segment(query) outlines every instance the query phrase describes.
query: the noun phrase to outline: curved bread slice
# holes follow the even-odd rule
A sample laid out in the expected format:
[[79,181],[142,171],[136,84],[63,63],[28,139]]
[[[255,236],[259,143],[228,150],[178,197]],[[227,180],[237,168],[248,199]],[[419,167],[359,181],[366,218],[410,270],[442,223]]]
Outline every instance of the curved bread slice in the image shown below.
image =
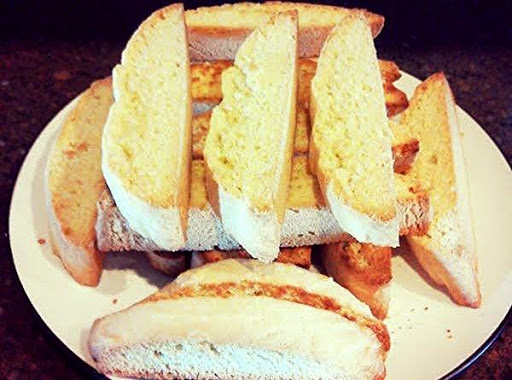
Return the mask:
[[65,268],[77,282],[83,285],[95,286],[99,282],[102,269],[103,256],[96,248],[95,226],[97,215],[96,205],[105,188],[100,162],[101,158],[100,142],[104,125],[112,99],[111,82],[109,78],[92,83],[89,89],[82,94],[77,104],[63,123],[62,128],[50,155],[46,170],[46,194],[52,244],[54,251],[60,258]]
[[353,9],[315,4],[284,2],[268,2],[260,4],[246,2],[242,3],[208,7],[203,7],[186,11],[186,20],[189,33],[190,54],[192,61],[233,60],[240,46],[253,30],[267,22],[274,14],[284,12],[297,11],[299,24],[298,41],[298,48],[300,57],[317,57],[331,29],[345,17],[354,14],[359,14],[366,19],[371,28],[373,37],[378,35],[383,27],[384,23],[384,17],[361,9]]
[[131,377],[161,377],[205,379],[215,377],[230,379],[348,379],[381,379],[385,376],[384,359],[389,346],[389,336],[384,325],[372,317],[367,307],[329,278],[291,265],[277,263],[263,264],[253,260],[236,260],[228,259],[185,272],[172,283],[146,300],[118,313],[96,320],[88,340],[91,353],[101,372]]
[[144,21],[131,38],[123,52],[121,65],[116,66],[113,72],[113,83],[115,102],[111,108],[103,136],[102,151],[102,165],[104,176],[118,207],[133,229],[145,237],[150,238],[167,250],[178,250],[185,244],[185,236],[189,197],[190,146],[191,142],[191,113],[190,74],[186,36],[182,5],[176,4],[157,11]]
[[476,307],[480,306],[481,298],[477,276],[477,259],[472,222],[468,185],[459,125],[457,119],[455,102],[447,80],[441,72],[431,76],[416,89],[409,108],[404,113],[401,120],[401,127],[409,129],[420,140],[420,150],[409,174],[417,177],[429,193],[433,212],[433,219],[427,234],[423,236],[407,236],[408,241],[419,262],[436,283],[446,286],[455,301],[462,305]]
[[312,170],[317,174],[321,188],[331,210],[341,227],[359,241],[382,246],[397,246],[399,227],[396,210],[396,192],[394,184],[391,133],[387,121],[383,88],[374,45],[368,25],[359,17],[349,17],[333,29],[321,52],[311,90],[312,135],[309,159]]
[[223,72],[222,79],[223,101],[213,110],[205,145],[204,154],[207,167],[207,188],[210,202],[221,218],[226,231],[254,257],[269,262],[278,256],[281,225],[285,212],[293,149],[297,84],[297,20],[296,13],[277,14],[269,23],[254,31],[243,44],[237,54],[234,66]]

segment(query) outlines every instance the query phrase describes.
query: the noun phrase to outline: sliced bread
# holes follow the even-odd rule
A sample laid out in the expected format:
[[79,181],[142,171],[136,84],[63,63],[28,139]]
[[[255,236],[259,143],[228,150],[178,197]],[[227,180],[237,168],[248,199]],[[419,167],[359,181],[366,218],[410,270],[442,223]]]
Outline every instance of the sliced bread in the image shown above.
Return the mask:
[[356,14],[366,18],[374,36],[378,35],[384,24],[384,17],[361,9],[352,9],[314,4],[285,2],[268,2],[261,4],[245,2],[236,4],[227,4],[219,6],[203,7],[185,12],[189,36],[190,55],[192,61],[233,60],[240,46],[253,30],[265,23],[276,13],[294,11],[298,12],[298,48],[300,57],[317,57],[324,42],[331,29],[348,15]]
[[190,73],[186,34],[182,4],[173,4],[154,13],[140,25],[129,41],[122,55],[121,63],[113,70],[113,85],[115,102],[112,106],[104,130],[102,145],[102,166],[104,177],[121,212],[133,229],[143,236],[151,239],[167,250],[178,250],[184,246],[188,212],[191,132],[191,114]]
[[64,121],[60,132],[49,156],[46,171],[45,191],[47,201],[52,247],[54,251],[60,258],[65,268],[76,281],[82,285],[95,286],[99,283],[102,270],[103,256],[96,247],[95,227],[97,216],[96,205],[106,187],[101,170],[101,138],[104,125],[112,99],[112,91],[110,77],[93,83],[90,88],[81,95],[76,105]]
[[92,326],[88,341],[89,350],[100,371],[106,374],[127,377],[195,379],[383,379],[385,375],[384,359],[389,348],[389,334],[384,324],[373,317],[367,307],[329,278],[292,265],[278,263],[264,264],[254,260],[237,260],[229,259],[187,271],[170,284],[145,300],[122,311],[96,320]]
[[[324,201],[316,178],[308,171],[307,156],[295,156],[292,162],[292,172],[286,211],[281,231],[280,247],[295,247],[338,242],[344,239],[345,235]],[[240,249],[239,244],[229,236],[215,215],[206,197],[203,161],[195,161],[193,163],[190,210],[187,234],[187,243],[183,250],[190,251],[206,251],[215,249],[230,250]],[[144,238],[132,230],[119,212],[109,193],[105,192],[98,204],[97,236],[99,248],[104,251],[140,251],[163,250],[150,239]],[[400,219],[400,233],[421,234],[426,232],[430,221],[429,198],[416,181],[409,176],[395,175],[398,193],[398,212]]]
[[420,150],[409,174],[421,181],[429,193],[433,212],[433,219],[427,234],[421,237],[408,235],[407,239],[411,248],[421,265],[436,283],[446,287],[453,298],[459,304],[478,308],[481,301],[477,272],[477,262],[468,186],[460,129],[457,118],[456,105],[447,80],[441,72],[431,76],[416,89],[409,108],[405,111],[400,121],[401,127],[418,137],[420,144]]
[[398,246],[399,224],[396,209],[396,191],[393,178],[392,135],[387,120],[383,87],[374,44],[369,27],[363,18],[354,16],[347,18],[332,30],[322,49],[317,65],[316,74],[312,81],[311,95],[312,134],[309,159],[312,170],[317,176],[325,198],[333,214],[341,227],[359,241],[382,246]]
[[210,202],[220,217],[227,232],[254,257],[267,262],[276,258],[279,252],[280,233],[286,207],[295,129],[297,80],[297,14],[293,12],[279,14],[257,29],[244,41],[237,54],[233,66],[223,72],[222,79],[223,100],[212,112],[209,131],[206,139],[204,153],[207,170],[207,189]]

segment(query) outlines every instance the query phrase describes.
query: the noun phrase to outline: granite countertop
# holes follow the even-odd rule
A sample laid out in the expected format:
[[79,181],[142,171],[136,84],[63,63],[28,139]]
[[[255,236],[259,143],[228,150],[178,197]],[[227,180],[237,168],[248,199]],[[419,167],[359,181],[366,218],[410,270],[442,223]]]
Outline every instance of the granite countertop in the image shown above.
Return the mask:
[[[19,41],[0,42],[0,210],[1,214],[0,233],[0,377],[5,379],[32,378],[51,379],[58,378],[75,379],[88,378],[92,374],[76,363],[42,323],[27,299],[15,272],[8,240],[8,211],[14,183],[23,160],[35,139],[44,127],[61,108],[82,91],[94,80],[109,75],[111,68],[118,60],[123,45],[118,42],[95,41],[91,42]],[[412,44],[403,43],[379,49],[381,58],[392,59],[404,70],[422,79],[439,69],[445,72],[451,84],[459,105],[478,121],[499,147],[510,165],[512,161],[512,47],[435,47],[418,49]],[[464,379],[512,379],[512,326],[509,324],[493,346],[459,378]]]

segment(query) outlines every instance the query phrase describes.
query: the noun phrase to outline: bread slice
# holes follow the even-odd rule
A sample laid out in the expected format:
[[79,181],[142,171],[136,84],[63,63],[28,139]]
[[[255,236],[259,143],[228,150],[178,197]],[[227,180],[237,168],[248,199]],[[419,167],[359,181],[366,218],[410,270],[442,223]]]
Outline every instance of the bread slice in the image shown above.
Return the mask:
[[53,250],[60,258],[65,268],[75,280],[82,285],[95,286],[99,283],[102,270],[103,256],[96,248],[95,228],[97,213],[96,205],[106,186],[101,171],[101,155],[100,144],[103,128],[112,99],[111,83],[109,78],[94,82],[81,96],[76,105],[64,121],[59,134],[50,154],[46,168],[45,187],[52,246]]
[[468,186],[461,136],[462,131],[458,125],[455,102],[447,80],[441,72],[431,76],[416,89],[409,108],[404,113],[401,119],[401,126],[408,129],[417,136],[420,142],[420,151],[410,173],[421,181],[429,193],[434,214],[428,234],[422,237],[408,236],[407,239],[413,252],[422,266],[436,283],[446,287],[453,298],[459,304],[474,307],[479,307],[481,299],[477,274],[477,255],[475,246]]
[[[211,114],[209,110],[222,100],[221,81],[221,75],[224,70],[232,66],[232,62],[226,61],[217,61],[191,64],[192,86],[192,95],[194,102],[194,108],[200,111],[194,117],[192,122],[193,128],[192,136],[193,142],[193,159],[202,159],[205,139],[208,131]],[[311,128],[309,114],[310,84],[316,70],[316,61],[308,59],[301,59],[299,64],[296,125],[294,147],[294,153],[307,153],[309,149],[309,144]],[[379,60],[379,66],[384,83],[387,113],[390,118],[400,112],[407,107],[408,103],[406,95],[392,85],[401,75],[395,62]],[[405,173],[411,165],[418,150],[418,141],[412,137],[403,137],[393,142],[393,153],[395,161],[395,170]]]
[[384,359],[389,346],[389,335],[384,325],[372,317],[367,307],[345,290],[328,278],[291,265],[277,263],[265,264],[252,260],[225,260],[185,272],[172,283],[144,301],[122,311],[97,320],[92,327],[88,342],[91,355],[100,371],[106,374],[127,377],[194,379],[222,378],[227,379],[383,379],[385,375]]
[[278,14],[267,23],[258,28],[247,38],[238,51],[234,66],[224,71],[222,77],[223,101],[213,110],[205,145],[204,154],[207,167],[207,187],[209,199],[228,233],[244,247],[253,257],[269,262],[278,256],[281,225],[286,207],[295,129],[297,78],[297,12]]
[[368,305],[374,315],[378,318],[382,319],[386,318],[388,310],[390,295],[390,283],[392,278],[391,263],[391,248],[387,247],[380,247],[370,244],[360,243],[349,237],[345,241],[338,243],[323,245],[321,248],[321,255],[324,266],[328,275],[332,277],[335,281],[350,291],[359,299]]
[[[212,251],[196,252],[192,252],[191,259],[191,267],[194,268],[211,263],[214,263],[223,260],[234,258],[240,258],[247,259],[251,257],[246,251],[242,250],[229,251],[211,250]],[[311,246],[301,246],[303,247],[285,248],[281,248],[278,256],[275,261],[278,262],[296,265],[304,268],[309,269],[311,265],[311,253],[312,249]]]
[[190,55],[192,61],[233,60],[242,43],[253,30],[267,22],[276,13],[298,11],[298,48],[300,57],[317,57],[331,29],[348,15],[359,14],[366,19],[371,28],[373,37],[378,35],[384,24],[384,17],[361,9],[352,9],[314,4],[285,2],[268,2],[261,4],[247,3],[227,4],[219,6],[205,7],[186,11],[186,19],[189,36]]
[[188,211],[191,131],[191,116],[190,73],[186,34],[182,5],[175,4],[155,12],[141,24],[129,41],[123,53],[121,64],[115,67],[113,73],[113,83],[115,102],[111,108],[104,132],[102,146],[102,167],[104,176],[118,207],[132,228],[144,237],[152,239],[167,250],[178,250],[184,246]]
[[391,133],[387,121],[382,81],[379,71],[377,57],[370,30],[364,19],[356,16],[348,17],[333,30],[326,41],[319,57],[315,76],[312,81],[311,95],[312,134],[309,159],[312,170],[318,177],[320,185],[331,210],[341,227],[359,241],[382,246],[398,246],[399,224],[396,211],[396,191],[393,179],[393,162],[391,152]]
[[[280,247],[296,247],[337,242],[345,239],[345,234],[326,205],[315,177],[308,171],[307,156],[298,156],[293,159],[288,201],[281,232]],[[224,250],[240,250],[239,244],[228,235],[214,213],[206,197],[203,161],[193,161],[192,172],[191,201],[185,251],[206,251],[218,248]],[[119,212],[107,191],[98,204],[97,238],[99,248],[103,251],[126,251],[133,250],[142,251],[163,250],[159,246],[130,229],[126,221]],[[426,232],[431,218],[428,195],[414,179],[409,176],[396,175],[398,195],[398,212],[400,220],[400,233],[421,234]]]

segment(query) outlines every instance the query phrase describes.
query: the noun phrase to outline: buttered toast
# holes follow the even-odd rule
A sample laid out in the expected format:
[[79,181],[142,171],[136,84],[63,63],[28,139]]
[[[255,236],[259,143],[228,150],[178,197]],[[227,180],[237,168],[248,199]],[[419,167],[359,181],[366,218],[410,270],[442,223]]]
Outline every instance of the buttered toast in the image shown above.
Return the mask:
[[397,247],[399,226],[396,209],[396,191],[393,178],[392,137],[387,120],[383,87],[374,44],[369,27],[362,17],[353,16],[347,18],[332,30],[323,47],[317,63],[317,69],[311,85],[311,101],[312,133],[309,158],[312,170],[318,177],[322,191],[331,211],[342,228],[359,241],[382,246]]
[[255,258],[268,262],[276,258],[279,252],[281,227],[286,207],[295,129],[297,82],[297,12],[276,14],[271,20],[254,31],[243,43],[237,53],[234,65],[223,72],[222,77],[223,101],[213,109],[204,151],[206,167],[206,182],[210,202],[221,219],[225,230]]
[[445,76],[441,72],[431,76],[417,88],[411,100],[410,106],[404,113],[400,121],[400,126],[419,138],[421,147],[415,163],[412,167],[410,173],[421,181],[429,193],[433,211],[433,219],[427,235],[421,237],[415,236],[406,236],[411,248],[422,266],[436,283],[446,287],[453,298],[459,304],[478,308],[481,298],[477,274],[477,260],[466,170],[461,139],[461,131],[458,123],[454,98]]
[[134,230],[169,250],[178,250],[184,246],[188,214],[191,130],[191,113],[190,72],[185,24],[182,5],[176,4],[158,10],[142,23],[129,41],[122,55],[121,64],[113,69],[113,85],[115,101],[111,108],[104,130],[102,145],[102,168],[105,179],[117,205]]

